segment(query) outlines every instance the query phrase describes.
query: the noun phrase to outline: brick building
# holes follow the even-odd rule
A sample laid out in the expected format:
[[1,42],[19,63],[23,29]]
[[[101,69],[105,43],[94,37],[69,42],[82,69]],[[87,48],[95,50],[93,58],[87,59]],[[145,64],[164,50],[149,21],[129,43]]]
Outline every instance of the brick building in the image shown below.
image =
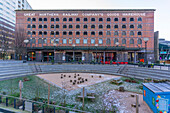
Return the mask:
[[153,61],[154,59],[154,9],[90,9],[84,9],[78,10],[73,10],[16,10],[16,28],[23,27],[26,31],[27,37],[25,38],[29,39],[28,48],[28,60],[45,61],[49,61],[53,59],[57,62],[67,62],[78,61],[89,62],[93,61],[100,62],[108,62],[112,61],[127,62],[132,62],[137,63],[140,59],[144,59],[145,47],[145,43],[144,38],[148,38],[147,47],[147,57],[148,61]]

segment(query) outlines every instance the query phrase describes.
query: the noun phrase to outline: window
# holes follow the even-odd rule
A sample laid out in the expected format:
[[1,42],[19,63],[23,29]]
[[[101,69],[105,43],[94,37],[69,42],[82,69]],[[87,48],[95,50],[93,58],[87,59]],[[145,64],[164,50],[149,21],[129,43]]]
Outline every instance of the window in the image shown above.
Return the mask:
[[126,25],[122,25],[122,28],[126,28]]
[[42,21],[42,18],[39,18],[39,21]]
[[122,35],[125,36],[126,34],[126,32],[124,31],[122,31]]
[[36,19],[37,18],[32,18],[32,22],[33,20],[35,23]]
[[45,37],[43,40],[44,45],[45,44],[47,43],[47,39]]
[[59,35],[59,31],[56,31],[56,35]]
[[130,21],[134,21],[134,18],[130,18]]
[[59,25],[57,23],[56,28],[59,28]]
[[54,18],[51,18],[51,22],[54,22]]
[[71,25],[69,25],[69,28],[73,28],[73,26]]
[[51,31],[51,35],[54,35],[54,31]]
[[122,21],[126,21],[126,18],[122,18]]
[[103,35],[103,32],[101,31],[99,31],[99,35]]
[[95,19],[96,18],[91,18],[91,22],[92,20],[94,23]]
[[76,18],[76,21],[80,21],[80,18]]
[[87,39],[83,39],[83,43],[86,44],[87,44]]
[[126,44],[126,39],[122,39],[122,44]]
[[39,25],[39,28],[42,28],[42,25]]
[[44,18],[44,21],[47,21],[47,18]]
[[63,18],[63,21],[67,21],[67,18]]
[[91,39],[91,44],[95,44],[95,39]]
[[69,35],[72,35],[72,31],[69,31]]
[[118,39],[116,37],[114,40],[114,44],[116,44],[117,41],[118,43]]
[[142,27],[141,23],[140,25],[139,23],[138,28],[141,29]]
[[139,16],[138,21],[142,21],[142,18],[140,17]]
[[138,44],[142,44],[142,40],[140,39],[138,39]]
[[31,18],[27,18],[27,21],[31,21]]
[[110,38],[108,38],[107,37],[106,42],[107,45],[111,44],[111,42]]
[[84,25],[83,28],[85,28],[85,29],[89,27],[86,25]]
[[114,28],[117,29],[118,27],[118,25],[114,25]]
[[42,44],[42,39],[40,37],[38,40],[38,44]]
[[100,38],[98,43],[101,44],[103,43],[103,40],[101,39]]
[[42,35],[42,31],[39,31],[39,35]]
[[107,30],[106,35],[111,35],[111,33],[112,32],[108,31]]
[[63,28],[67,28],[67,25],[63,25]]
[[31,28],[31,25],[27,25],[27,28]]
[[36,28],[36,25],[32,25],[32,28]]
[[55,43],[58,44],[59,44],[59,39],[55,39]]
[[47,35],[47,31],[44,31],[44,35]]
[[130,44],[134,44],[134,40],[132,39],[130,39]]
[[103,28],[103,25],[99,25],[99,29]]
[[78,31],[76,31],[76,35],[80,35],[80,32]]
[[76,44],[80,44],[80,39],[76,39]]
[[35,44],[36,42],[35,38],[33,38],[31,42],[31,43]]
[[52,37],[50,40],[51,45],[53,42],[54,44],[54,39]]
[[87,31],[84,31],[83,35],[87,35],[88,34]]
[[99,18],[99,21],[103,21],[103,18]]
[[109,18],[107,18],[107,22],[110,22],[112,20]]
[[36,32],[34,31],[32,31],[32,35],[36,35]]
[[88,19],[86,18],[84,18],[84,21],[88,21]]
[[95,28],[95,25],[91,25],[91,28]]
[[51,28],[54,28],[54,25],[51,25]]
[[69,44],[72,44],[73,41],[70,37],[69,42]]
[[66,44],[67,43],[67,39],[63,39],[63,44]]
[[116,37],[118,35],[118,31],[115,31],[114,34]]
[[131,30],[133,27],[134,29],[134,25],[130,25]]
[[139,30],[138,35],[140,35],[141,37],[142,34],[141,30],[140,32]]
[[93,31],[92,30],[91,35],[95,35],[95,32]]
[[76,28],[79,29],[80,27],[80,25],[76,25]]
[[56,18],[56,21],[59,21],[59,18]]
[[44,28],[47,28],[47,25],[44,25]]
[[31,35],[31,32],[29,31],[28,30],[27,35]]
[[63,35],[67,35],[67,32],[65,31],[63,31]]
[[134,36],[134,32],[132,31],[130,31],[130,36]]
[[112,27],[109,25],[107,25],[106,28],[109,29]]
[[118,18],[114,18],[114,21],[118,21],[119,19]]
[[73,21],[73,19],[71,18],[69,18],[69,21]]

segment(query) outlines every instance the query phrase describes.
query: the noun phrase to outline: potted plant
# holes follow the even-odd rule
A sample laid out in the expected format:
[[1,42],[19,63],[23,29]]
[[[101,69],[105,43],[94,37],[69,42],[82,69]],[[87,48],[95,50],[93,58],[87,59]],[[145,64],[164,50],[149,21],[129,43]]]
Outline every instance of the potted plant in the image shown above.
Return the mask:
[[54,64],[54,60],[51,60],[52,66]]

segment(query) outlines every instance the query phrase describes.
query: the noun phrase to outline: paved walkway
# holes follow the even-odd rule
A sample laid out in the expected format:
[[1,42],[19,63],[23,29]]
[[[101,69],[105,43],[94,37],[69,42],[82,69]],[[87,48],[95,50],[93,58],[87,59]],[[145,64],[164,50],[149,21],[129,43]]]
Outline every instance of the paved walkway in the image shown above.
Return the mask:
[[0,113],[30,113],[25,111],[24,111],[12,108],[13,107],[7,107],[3,105],[0,104]]

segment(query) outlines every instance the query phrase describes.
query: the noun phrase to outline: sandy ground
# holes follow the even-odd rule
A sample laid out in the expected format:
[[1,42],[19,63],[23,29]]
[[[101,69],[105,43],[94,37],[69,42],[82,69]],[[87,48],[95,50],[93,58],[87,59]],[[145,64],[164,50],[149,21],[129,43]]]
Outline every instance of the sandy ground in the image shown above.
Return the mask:
[[[126,92],[121,92],[114,90],[112,90],[110,91],[104,95],[104,102],[105,104],[108,108],[112,106],[113,105],[117,106],[117,107],[120,112],[121,113],[136,113],[136,108],[132,107],[131,106],[131,105],[136,103],[136,97],[131,97],[131,94],[136,95],[136,93]],[[142,94],[138,94],[139,96],[139,102],[140,106],[139,109],[139,113],[153,113],[143,100],[143,96]]]
[[[61,73],[63,74],[59,73],[60,74],[55,73],[57,74],[43,74],[37,75],[37,76],[46,81],[54,85],[57,85],[59,87],[69,90],[69,91],[72,90],[79,88],[80,88],[91,85],[102,82],[108,80],[113,79],[119,77],[119,76],[110,75],[100,74],[84,73]],[[73,83],[76,79],[75,85],[73,85]],[[101,77],[101,78],[99,77],[100,75]],[[82,77],[81,78],[81,79],[78,78]],[[69,81],[72,80],[72,82]],[[84,81],[83,83],[81,82]],[[65,74],[65,78],[64,76]],[[87,82],[86,80],[87,78]]]

